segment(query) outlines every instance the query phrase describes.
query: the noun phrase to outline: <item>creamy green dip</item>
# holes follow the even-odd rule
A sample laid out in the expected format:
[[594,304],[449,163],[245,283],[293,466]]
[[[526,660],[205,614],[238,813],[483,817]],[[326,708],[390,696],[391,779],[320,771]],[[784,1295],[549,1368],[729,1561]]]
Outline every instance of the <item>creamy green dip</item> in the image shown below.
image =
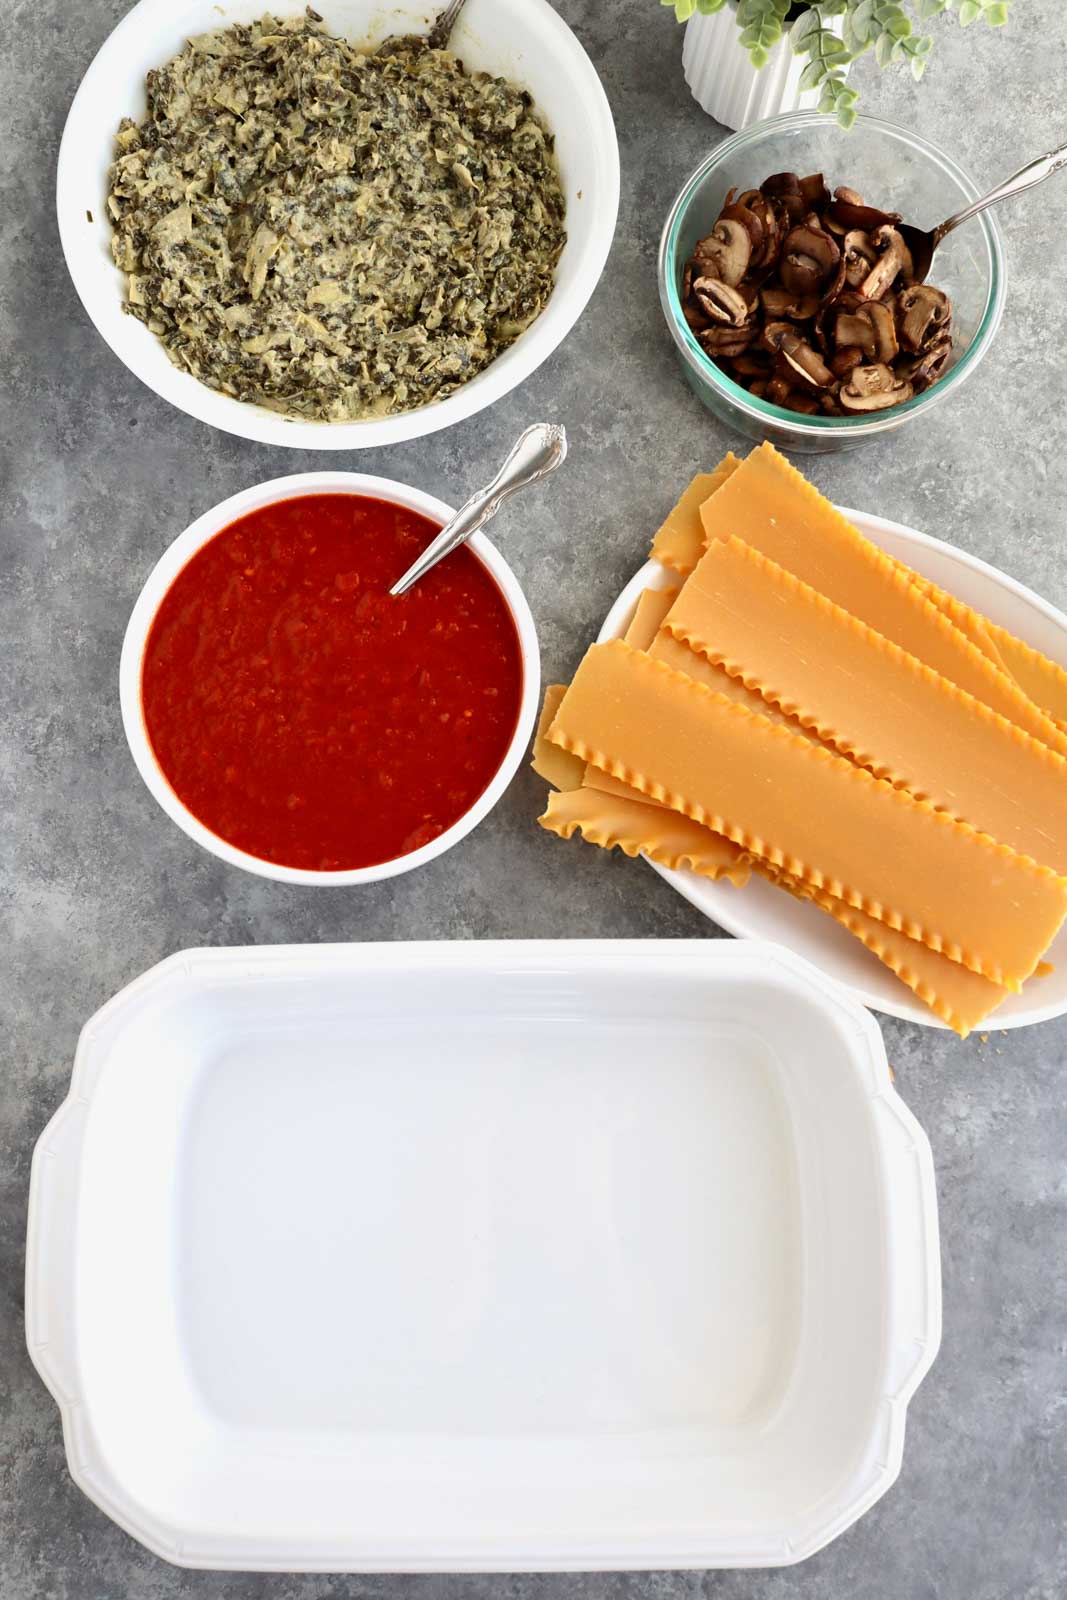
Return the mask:
[[391,39],[373,52],[327,34],[311,13],[279,22],[272,17],[192,39],[174,60],[147,76],[147,116],[120,125],[108,199],[115,261],[128,277],[127,309],[160,337],[173,361],[216,390],[293,416],[343,421],[408,411],[450,394],[495,359],[545,307],[565,238],[563,198],[551,138],[524,89],[484,73],[467,72],[455,56],[408,38]]

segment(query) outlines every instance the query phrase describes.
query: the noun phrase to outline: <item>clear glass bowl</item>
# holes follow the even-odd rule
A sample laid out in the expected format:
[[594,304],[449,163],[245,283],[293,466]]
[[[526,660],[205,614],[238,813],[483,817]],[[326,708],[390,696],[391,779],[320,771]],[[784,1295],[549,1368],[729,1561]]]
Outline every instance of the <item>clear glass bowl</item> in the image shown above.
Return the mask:
[[754,188],[772,174],[790,170],[801,176],[822,170],[831,189],[843,185],[857,189],[871,205],[900,212],[911,224],[931,228],[980,194],[978,188],[945,153],[906,128],[861,114],[850,132],[842,131],[832,116],[796,111],[761,122],[723,141],[686,181],[669,214],[662,237],[658,265],[661,304],[688,382],[705,406],[723,422],[755,440],[767,439],[794,452],[816,453],[852,447],[869,438],[897,429],[954,395],[990,346],[1001,318],[1005,294],[1003,243],[989,211],[950,235],[937,251],[929,279],[954,302],[952,365],[932,388],[895,408],[865,417],[801,416],[749,394],[706,356],[681,314],[681,274],[697,240],[708,233],[718,217],[729,188]]

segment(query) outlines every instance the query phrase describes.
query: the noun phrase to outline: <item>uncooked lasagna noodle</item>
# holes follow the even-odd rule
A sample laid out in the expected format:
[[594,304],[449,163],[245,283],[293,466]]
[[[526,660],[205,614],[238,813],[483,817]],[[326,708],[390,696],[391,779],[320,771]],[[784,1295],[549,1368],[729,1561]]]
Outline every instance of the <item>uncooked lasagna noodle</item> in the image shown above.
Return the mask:
[[1012,676],[1001,652],[994,641],[989,625],[984,618],[956,596],[949,593],[898,560],[895,564],[926,597],[985,655],[1001,670]]
[[688,867],[701,876],[743,887],[753,867],[783,891],[810,902],[834,919],[856,938],[942,1020],[963,1038],[1001,1003],[1008,992],[986,979],[807,883],[802,883],[742,851],[707,828],[676,812],[584,788],[563,794],[551,793],[545,813],[538,819],[542,827],[566,840],[578,831],[586,841],[606,849],[618,848],[631,857],[643,855],[671,869]]
[[564,791],[576,787],[582,782],[586,763],[547,740],[546,735],[566,691],[567,685],[553,684],[546,687],[541,711],[533,743],[530,763],[534,771],[554,788]]
[[634,649],[647,651],[658,633],[679,592],[677,588],[670,587],[661,589],[647,588],[641,592],[632,617],[624,635],[625,641]]
[[897,561],[896,565],[908,574],[919,589],[996,664],[1009,674],[1035,704],[1061,726],[1067,721],[1067,671],[1032,646],[976,611],[957,597],[940,588],[930,580]]
[[740,540],[715,542],[667,617],[667,630],[861,765],[1058,872],[1067,873],[1067,761]]
[[816,734],[807,730],[784,710],[767,703],[759,692],[708,659],[707,655],[676,636],[666,626],[655,638],[648,653],[654,659],[689,677],[742,706],[790,729],[796,734],[813,742],[819,742]]
[[1004,987],[1016,990],[1034,970],[1067,913],[1067,880],[866,771],[751,712],[616,640],[589,649],[549,731],[549,739],[811,885],[944,954]]
[[[679,591],[675,588],[659,589],[648,588],[641,592],[632,617],[623,637],[632,648],[645,651],[655,638]],[[586,787],[599,789],[606,795],[659,809],[659,802],[651,800],[610,775],[586,766],[582,782]],[[587,832],[584,837],[592,838]]]
[[987,631],[997,648],[1008,670],[1026,693],[1059,724],[1067,724],[1067,672],[1031,646],[988,620],[983,619]]
[[[835,899],[822,890],[784,874],[753,857],[749,865],[784,891],[811,903],[833,918],[864,946],[962,1039],[1003,1002],[1008,992],[979,974],[878,921],[861,910]],[[1036,973],[1048,964],[1039,962]]]
[[[889,557],[895,567],[907,575],[917,588],[941,610],[990,661],[1008,674],[1035,705],[1060,725],[1067,724],[1067,671],[1022,640],[996,624],[896,558]],[[685,577],[690,573],[709,542],[701,520],[698,543],[694,536],[691,500],[705,483],[709,486],[708,498],[717,491],[740,463],[729,455],[714,474],[702,475],[695,479],[664,527],[671,523],[677,512],[681,531],[674,537],[671,566]],[[697,508],[701,514],[706,501]]]
[[[746,708],[793,730],[797,735],[817,742],[816,736],[777,708],[766,703],[758,692],[750,688],[663,628],[654,637],[648,652],[653,659],[659,660]],[[650,800],[610,773],[589,765],[585,770],[584,785],[621,798],[645,798],[650,804],[659,805],[660,801]],[[641,640],[646,636],[648,624],[654,619],[655,611],[651,610],[639,621],[637,613],[624,638],[632,648],[642,649],[644,645],[634,640]],[[653,592],[645,591],[641,599]]]
[[912,582],[908,571],[868,540],[767,443],[751,453],[700,510],[708,543],[737,536],[895,643],[1062,754],[1067,754],[1067,735]]
[[656,803],[646,803],[638,790],[617,796],[586,785],[561,793],[550,793],[545,813],[538,819],[542,828],[568,840],[578,831],[586,842],[607,849],[619,849],[632,858],[641,855],[672,869],[688,867],[701,876],[743,887],[753,867],[784,892],[806,900],[831,916],[901,980],[939,1017],[963,1037],[999,1005],[1008,991],[856,909],[754,857],[701,824]]
[[748,857],[737,845],[682,814],[665,807],[649,804],[638,794],[635,798],[605,793],[593,788],[582,787],[563,793],[550,793],[546,812],[538,819],[542,827],[568,840],[579,830],[587,841],[607,849],[618,848],[631,858],[642,854],[669,868],[687,867],[702,876],[714,879],[726,878],[741,887],[749,877]]
[[727,480],[741,463],[731,452],[712,473],[697,474],[670,512],[653,539],[649,556],[684,576],[688,575],[703,552],[705,538],[699,509]]
[[[688,867],[701,876],[743,887],[753,866],[785,892],[810,901],[857,938],[947,1024],[963,1036],[994,1010],[1007,992],[959,964],[807,884],[803,884],[753,857],[710,829],[665,807],[545,741],[541,730],[551,724],[566,687],[552,684],[546,691],[533,762],[535,770],[566,793],[551,794],[540,825],[566,840],[578,832],[586,842],[607,849],[618,848],[630,857],[641,855],[670,868]],[[679,645],[679,652],[693,658],[693,652]],[[601,779],[607,792],[598,788]]]
[[[536,772],[558,790],[567,791],[579,788],[586,774],[586,764],[549,743],[545,736],[566,689],[565,685],[551,685],[546,690],[534,744],[531,764]],[[645,650],[654,638],[678,594],[676,588],[650,589],[642,590],[624,637],[634,649]],[[611,793],[643,803],[649,803],[626,786],[612,782],[605,785]]]

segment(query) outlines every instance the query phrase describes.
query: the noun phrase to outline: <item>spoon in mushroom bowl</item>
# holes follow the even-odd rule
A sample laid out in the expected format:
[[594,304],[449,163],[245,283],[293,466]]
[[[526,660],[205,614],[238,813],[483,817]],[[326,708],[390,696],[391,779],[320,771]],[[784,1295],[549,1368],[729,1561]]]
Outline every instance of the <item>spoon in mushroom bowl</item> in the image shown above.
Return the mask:
[[1067,143],[1032,161],[984,195],[928,232],[901,222],[896,225],[912,256],[912,282],[919,285],[926,280],[935,251],[948,234],[992,205],[1034,187],[1067,165]]

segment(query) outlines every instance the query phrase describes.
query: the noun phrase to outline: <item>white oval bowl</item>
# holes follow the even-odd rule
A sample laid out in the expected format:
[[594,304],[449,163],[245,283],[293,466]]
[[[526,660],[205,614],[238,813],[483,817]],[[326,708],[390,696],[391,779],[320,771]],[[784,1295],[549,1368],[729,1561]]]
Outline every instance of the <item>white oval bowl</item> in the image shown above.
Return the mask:
[[145,726],[141,689],[142,660],[148,633],[162,600],[180,571],[216,534],[240,518],[269,504],[313,494],[350,494],[392,502],[441,524],[453,515],[452,509],[436,498],[404,484],[371,475],[326,471],[297,474],[264,482],[228,498],[197,519],[168,547],[148,578],[131,613],[121,652],[119,679],[121,713],[128,744],[141,777],[161,808],[192,840],[228,864],[276,881],[319,887],[346,886],[380,881],[408,872],[440,856],[466,836],[500,799],[519,765],[531,737],[540,691],[539,649],[534,620],[525,597],[509,565],[486,536],[476,532],[467,543],[504,595],[518,635],[523,673],[523,684],[515,732],[494,778],[470,808],[448,829],[420,849],[381,863],[339,871],[313,871],[265,861],[228,843],[204,825],[178,798],[157,761]]
[[[188,36],[254,20],[271,8],[266,0],[141,0],[109,36],[88,69],[68,114],[57,165],[57,209],[60,237],[71,278],[88,315],[112,350],[148,387],[186,413],[223,431],[264,443],[316,450],[378,447],[425,436],[479,412],[526,379],[562,341],[580,315],[600,278],[614,233],[619,197],[619,156],[610,108],[594,67],[573,33],[545,0],[469,0],[453,34],[453,47],[469,67],[506,77],[528,89],[554,136],[567,208],[567,238],[550,300],[536,321],[488,367],[448,398],[396,416],[344,423],[292,419],[217,392],[172,364],[160,340],[123,309],[126,282],[111,258],[111,229],[106,210],[107,176],[119,119],[145,114],[145,74],[174,58]],[[367,0],[322,0],[317,6],[331,32],[359,41],[377,41],[393,32],[425,32],[429,7],[406,0],[382,6]],[[302,8],[293,1],[273,10],[284,15]]]
[[[655,871],[712,921],[737,937],[777,942],[805,958],[875,1011],[930,1027],[947,1027],[855,938],[814,905],[799,901],[756,876],[742,889],[709,880],[686,869],[671,869],[649,862]],[[877,545],[1067,668],[1067,616],[1013,578],[956,546],[891,521],[842,507],[845,516]],[[982,1026],[990,1031],[1015,1028],[1050,1020],[1067,1012],[1067,924],[1046,953],[1055,971],[1027,983],[1022,994],[1010,995]],[[656,561],[649,561],[635,574],[614,603],[599,633],[599,643],[623,635],[641,590],[675,585],[679,578]]]

